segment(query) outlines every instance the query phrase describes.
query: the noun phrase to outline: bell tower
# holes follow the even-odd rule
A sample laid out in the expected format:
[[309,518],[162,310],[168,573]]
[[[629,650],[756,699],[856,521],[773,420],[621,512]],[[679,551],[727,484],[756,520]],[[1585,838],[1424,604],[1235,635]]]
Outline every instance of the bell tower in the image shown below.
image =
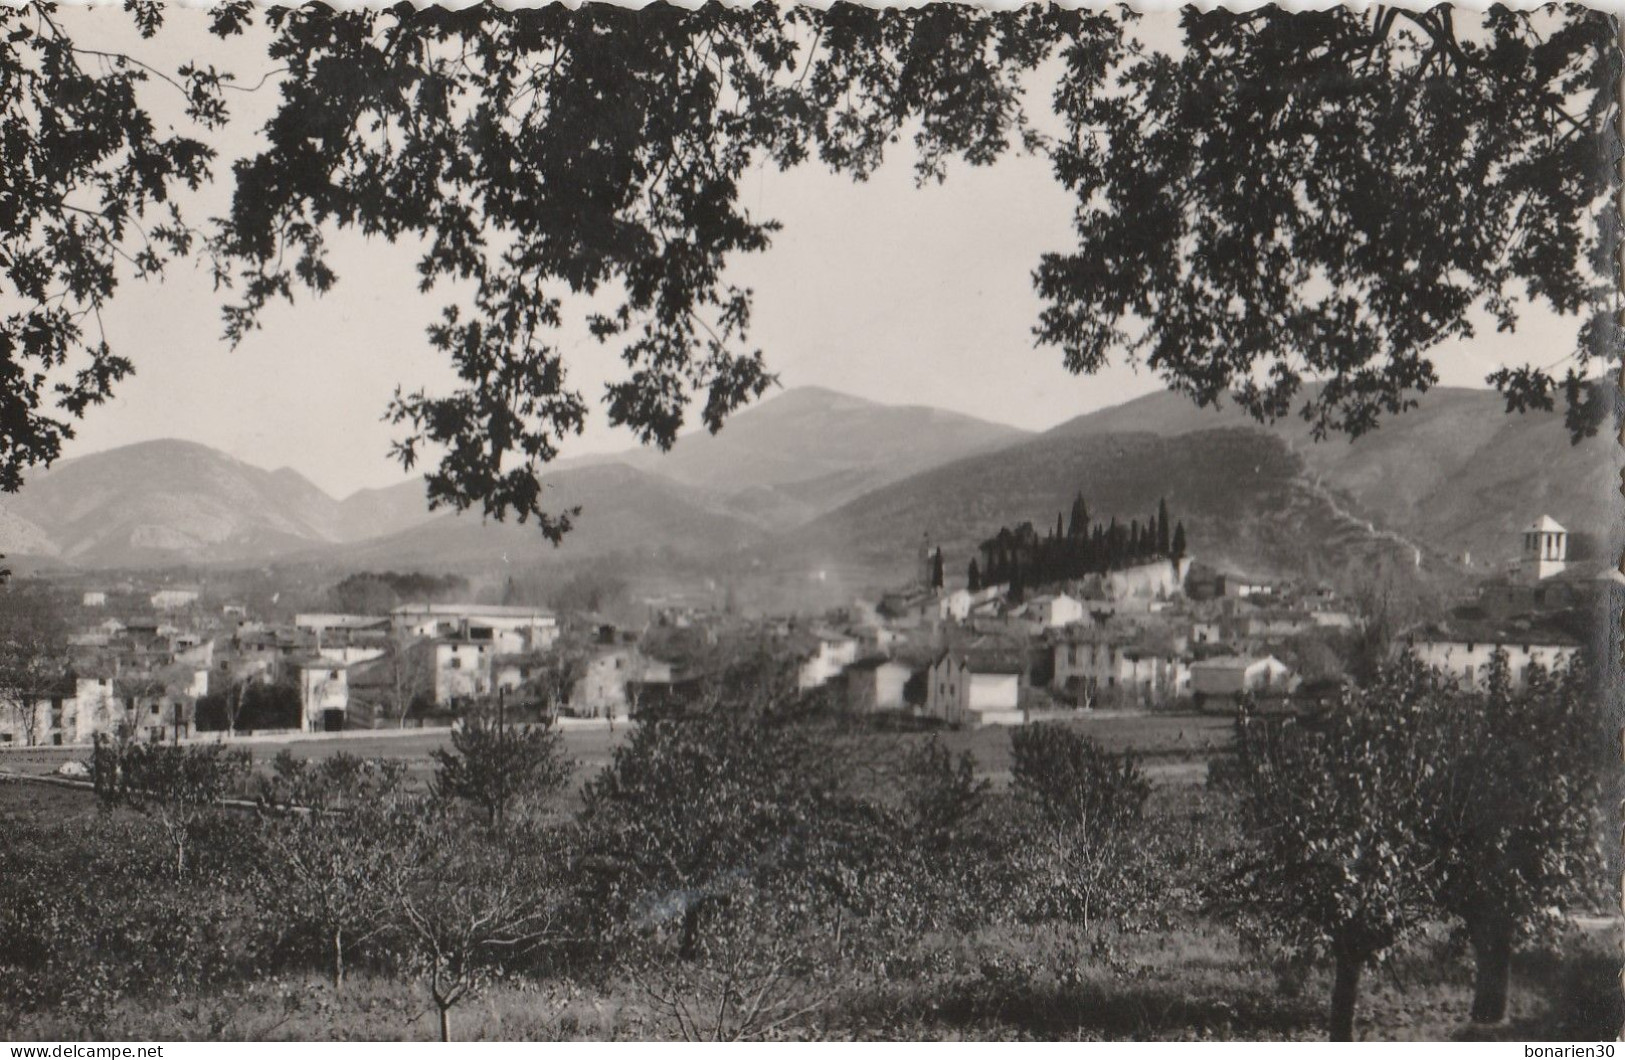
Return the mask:
[[1561,573],[1566,569],[1568,542],[1568,531],[1548,515],[1544,515],[1524,530],[1520,574],[1525,581],[1537,582]]

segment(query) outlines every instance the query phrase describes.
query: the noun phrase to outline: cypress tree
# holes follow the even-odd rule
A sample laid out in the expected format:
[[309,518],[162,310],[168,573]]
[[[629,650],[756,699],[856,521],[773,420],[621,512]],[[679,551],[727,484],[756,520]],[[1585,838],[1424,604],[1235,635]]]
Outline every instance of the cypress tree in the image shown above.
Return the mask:
[[1183,523],[1179,521],[1175,528],[1171,544],[1171,557],[1177,560],[1185,555],[1187,546],[1186,535]]
[[1074,538],[1087,536],[1089,532],[1089,517],[1087,508],[1080,489],[1072,505],[1070,524],[1068,530],[1068,536]]
[[972,558],[969,564],[967,575],[969,592],[978,592],[981,588],[981,580],[979,567],[976,559]]
[[933,554],[932,565],[932,588],[941,590],[944,585],[944,562],[941,550],[939,546]]
[[1157,521],[1156,550],[1159,555],[1167,556],[1171,554],[1171,547],[1169,516],[1165,498],[1161,498],[1159,502]]

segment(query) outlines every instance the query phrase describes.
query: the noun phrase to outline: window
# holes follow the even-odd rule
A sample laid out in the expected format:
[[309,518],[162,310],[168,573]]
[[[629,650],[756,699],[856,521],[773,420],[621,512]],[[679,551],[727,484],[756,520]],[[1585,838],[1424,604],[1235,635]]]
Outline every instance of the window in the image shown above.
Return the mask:
[[155,702],[150,707],[150,714],[155,716],[160,713],[160,705]]
[[52,744],[58,746],[62,745],[63,741],[63,737],[62,733],[58,732],[52,734]]
[[450,669],[460,669],[462,664],[461,656],[453,655],[450,660]]
[[13,734],[9,732],[0,733],[0,744],[9,744],[13,742]]

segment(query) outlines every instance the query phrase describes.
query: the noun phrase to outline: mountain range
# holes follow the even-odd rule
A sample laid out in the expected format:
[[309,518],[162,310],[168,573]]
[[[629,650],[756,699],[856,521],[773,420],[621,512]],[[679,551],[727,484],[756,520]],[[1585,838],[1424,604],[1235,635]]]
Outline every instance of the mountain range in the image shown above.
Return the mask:
[[81,568],[306,563],[349,569],[472,569],[500,563],[547,563],[626,555],[689,559],[782,572],[834,565],[863,569],[875,582],[907,577],[924,534],[949,555],[951,572],[962,572],[977,543],[1003,525],[1030,520],[1043,529],[1080,489],[1097,517],[1144,518],[1163,496],[1189,529],[1193,552],[1222,566],[1257,574],[1323,573],[1389,560],[1460,568],[1498,565],[1516,554],[1518,530],[1542,513],[1593,537],[1625,525],[1618,489],[1618,453],[1606,437],[1571,446],[1560,413],[1506,414],[1499,396],[1488,390],[1440,388],[1361,439],[1314,442],[1300,420],[1262,427],[1235,411],[1200,410],[1178,395],[1160,393],[1082,416],[1038,434],[931,408],[885,405],[814,387],[784,392],[731,418],[720,433],[683,435],[669,452],[641,450],[562,461],[544,477],[546,508],[582,508],[573,531],[556,550],[529,525],[481,521],[478,515],[428,511],[419,480],[335,500],[293,469],[263,470],[191,441],[151,441],[61,462],[0,503],[0,552]]

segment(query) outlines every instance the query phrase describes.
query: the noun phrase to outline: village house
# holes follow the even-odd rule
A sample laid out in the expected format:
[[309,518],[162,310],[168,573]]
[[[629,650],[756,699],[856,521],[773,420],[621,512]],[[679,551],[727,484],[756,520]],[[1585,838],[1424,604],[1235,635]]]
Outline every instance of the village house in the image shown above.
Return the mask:
[[1106,599],[1120,602],[1133,601],[1146,602],[1175,598],[1183,595],[1185,581],[1192,561],[1188,556],[1175,559],[1163,559],[1091,576]]
[[1057,642],[1052,648],[1051,687],[1087,706],[1150,706],[1166,704],[1188,691],[1189,673],[1177,642],[1163,635],[1132,629],[1080,633]]
[[1271,655],[1262,657],[1231,655],[1194,662],[1190,667],[1190,688],[1198,706],[1232,703],[1243,693],[1264,696],[1290,693],[1296,682],[1289,667]]
[[107,597],[105,591],[85,591],[82,597],[82,606],[89,608],[97,608],[104,607],[107,601]]
[[123,725],[132,735],[153,742],[185,739],[195,735],[194,710],[196,699],[207,691],[207,674],[185,672],[157,673],[126,673],[114,678],[114,696],[123,706]]
[[391,626],[391,619],[382,616],[336,613],[297,613],[294,618],[293,627],[318,637],[330,634],[346,635],[357,632],[367,632],[386,635]]
[[1483,687],[1488,677],[1492,659],[1498,651],[1505,651],[1511,682],[1515,688],[1526,684],[1529,668],[1534,665],[1550,670],[1566,665],[1581,649],[1578,639],[1551,623],[1537,619],[1516,620],[1505,624],[1451,621],[1426,626],[1406,637],[1410,648],[1422,663],[1471,687]]
[[1020,724],[1025,720],[1020,705],[1022,667],[1018,664],[996,659],[978,659],[973,657],[967,661],[968,686],[966,702],[967,720],[978,725],[1001,725]]
[[438,706],[453,705],[460,700],[487,695],[493,691],[492,662],[495,654],[491,644],[464,639],[444,637],[421,640],[412,650],[428,654],[432,677],[433,701]]
[[320,657],[293,661],[291,667],[296,677],[300,700],[299,730],[306,732],[334,732],[344,730],[349,703],[347,666]]
[[150,604],[155,610],[164,611],[170,611],[185,608],[193,605],[198,601],[200,594],[199,590],[190,588],[167,588],[153,593],[150,598]]
[[65,676],[39,689],[37,694],[24,697],[19,701],[0,701],[0,747],[47,746],[75,742],[74,680]]
[[576,716],[624,719],[632,715],[634,703],[628,686],[642,690],[651,685],[672,682],[673,670],[670,664],[647,656],[635,647],[627,645],[600,650],[587,664],[585,671],[572,688],[569,702],[570,712]]
[[91,743],[97,734],[116,735],[119,724],[124,720],[125,711],[115,696],[113,672],[110,668],[80,667],[75,671],[72,710],[73,724],[71,742],[82,744]]
[[800,654],[800,661],[797,672],[797,688],[802,691],[823,686],[857,660],[858,639],[846,634],[827,632],[814,633],[815,644],[811,649]]
[[970,676],[968,667],[963,657],[953,652],[943,652],[933,660],[926,672],[924,707],[924,714],[955,728],[966,723],[969,706]]
[[489,643],[498,653],[509,654],[547,650],[559,637],[558,619],[550,612],[538,608],[471,604],[408,604],[395,608],[390,617],[395,630],[416,637],[451,637]]
[[914,671],[906,664],[880,655],[856,661],[845,670],[847,707],[852,713],[861,714],[903,710],[907,706],[905,695],[906,686]]
[[1060,628],[1084,622],[1086,614],[1085,605],[1082,601],[1063,592],[1056,594],[1033,597],[1027,603],[1028,614],[1043,628]]

